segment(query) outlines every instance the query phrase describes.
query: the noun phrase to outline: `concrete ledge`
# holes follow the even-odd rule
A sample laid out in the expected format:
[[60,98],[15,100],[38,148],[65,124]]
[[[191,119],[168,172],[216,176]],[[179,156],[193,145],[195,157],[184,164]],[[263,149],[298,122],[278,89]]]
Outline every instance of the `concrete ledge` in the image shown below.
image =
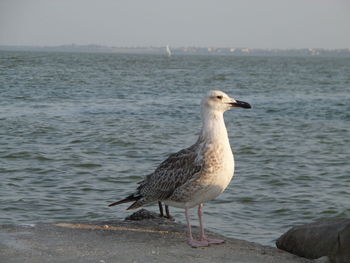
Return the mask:
[[[128,221],[67,223],[39,224],[27,226],[5,225],[0,225],[0,262],[6,262],[10,263],[17,262],[92,262],[101,263],[128,262],[132,263],[153,262],[203,262],[268,263],[292,263],[313,262],[274,248],[265,246],[241,240],[228,238],[209,232],[208,236],[226,239],[226,244],[212,246],[204,248],[192,248],[186,244],[185,226],[162,218],[155,218],[136,221]],[[194,228],[194,233],[198,235],[198,229]]]

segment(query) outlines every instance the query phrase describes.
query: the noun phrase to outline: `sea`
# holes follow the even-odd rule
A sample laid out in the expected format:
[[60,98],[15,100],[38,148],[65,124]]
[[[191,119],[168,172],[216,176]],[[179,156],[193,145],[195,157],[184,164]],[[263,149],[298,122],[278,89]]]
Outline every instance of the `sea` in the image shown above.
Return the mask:
[[[225,113],[225,120],[235,158],[235,176],[225,192],[204,206],[204,220],[206,229],[228,236],[272,246],[277,238],[293,226],[329,218],[350,218],[350,57],[299,57],[204,55],[175,55],[171,56],[146,54],[82,53],[12,51],[0,51],[0,224],[33,224],[37,223],[121,220],[134,211],[126,211],[128,204],[109,208],[108,204],[131,194],[145,175],[151,173],[168,155],[191,145],[196,141],[201,127],[200,100],[210,90],[222,90],[232,97],[252,104],[252,109],[234,109]],[[171,213],[178,222],[185,223],[184,210],[170,207]],[[196,209],[192,209],[192,224],[198,225]],[[144,207],[158,213],[157,203]]]

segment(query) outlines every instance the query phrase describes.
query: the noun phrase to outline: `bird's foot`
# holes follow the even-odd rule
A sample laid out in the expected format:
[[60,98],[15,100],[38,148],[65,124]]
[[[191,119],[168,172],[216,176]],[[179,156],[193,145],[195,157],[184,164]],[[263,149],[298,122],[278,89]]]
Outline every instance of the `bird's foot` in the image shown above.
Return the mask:
[[202,247],[206,247],[210,245],[209,244],[206,240],[202,240],[198,241],[200,240],[189,239],[188,242],[189,245],[194,248]]
[[169,215],[170,216],[164,216],[165,218],[171,221],[175,221],[175,220],[173,216]]
[[205,236],[200,239],[203,241],[205,241],[209,244],[221,244],[225,242],[225,240],[219,239],[215,239],[209,238]]

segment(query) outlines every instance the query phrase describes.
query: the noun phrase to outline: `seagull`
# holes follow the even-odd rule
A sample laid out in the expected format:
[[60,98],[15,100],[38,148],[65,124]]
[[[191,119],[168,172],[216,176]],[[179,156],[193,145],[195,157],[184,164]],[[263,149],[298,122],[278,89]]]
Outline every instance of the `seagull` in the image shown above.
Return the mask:
[[[187,225],[188,244],[193,247],[204,247],[213,244],[217,244],[224,243],[224,240],[208,238],[205,234],[202,216],[203,216],[203,204],[215,198],[223,192],[230,182],[234,174],[234,160],[223,115],[224,112],[233,108],[251,108],[250,104],[231,98],[224,92],[217,90],[213,90],[208,92],[201,102],[201,106],[202,128],[198,139],[195,144],[176,153],[172,154],[157,167],[153,173],[149,174],[140,182],[135,192],[123,199],[108,205],[112,206],[124,203],[133,202],[126,210],[135,209],[147,204],[155,202],[163,202],[167,205],[185,209],[185,214]],[[189,214],[189,209],[198,206],[198,215],[200,228],[199,239],[197,240],[193,238]]]

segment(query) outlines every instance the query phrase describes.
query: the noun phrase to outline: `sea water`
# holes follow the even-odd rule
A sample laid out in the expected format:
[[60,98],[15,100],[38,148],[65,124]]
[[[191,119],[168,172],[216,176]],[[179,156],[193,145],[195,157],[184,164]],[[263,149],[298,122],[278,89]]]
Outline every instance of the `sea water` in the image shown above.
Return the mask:
[[[132,193],[143,176],[152,172],[169,154],[189,146],[195,142],[201,127],[199,103],[202,96],[210,89],[220,89],[233,97],[251,103],[252,109],[234,109],[224,114],[236,164],[235,177],[224,193],[204,206],[204,219],[206,228],[227,236],[269,245],[291,226],[325,218],[344,218],[350,216],[350,133],[350,58],[314,57],[274,57],[175,55],[171,57],[155,55],[18,52],[1,51],[0,56],[0,224],[28,224],[40,222],[69,222],[122,219],[133,211],[124,211],[128,204],[110,208],[106,205]],[[177,221],[185,223],[182,209],[171,208],[171,212]],[[197,224],[196,209],[192,210],[192,223]],[[155,211],[159,210],[156,204],[145,208]]]

